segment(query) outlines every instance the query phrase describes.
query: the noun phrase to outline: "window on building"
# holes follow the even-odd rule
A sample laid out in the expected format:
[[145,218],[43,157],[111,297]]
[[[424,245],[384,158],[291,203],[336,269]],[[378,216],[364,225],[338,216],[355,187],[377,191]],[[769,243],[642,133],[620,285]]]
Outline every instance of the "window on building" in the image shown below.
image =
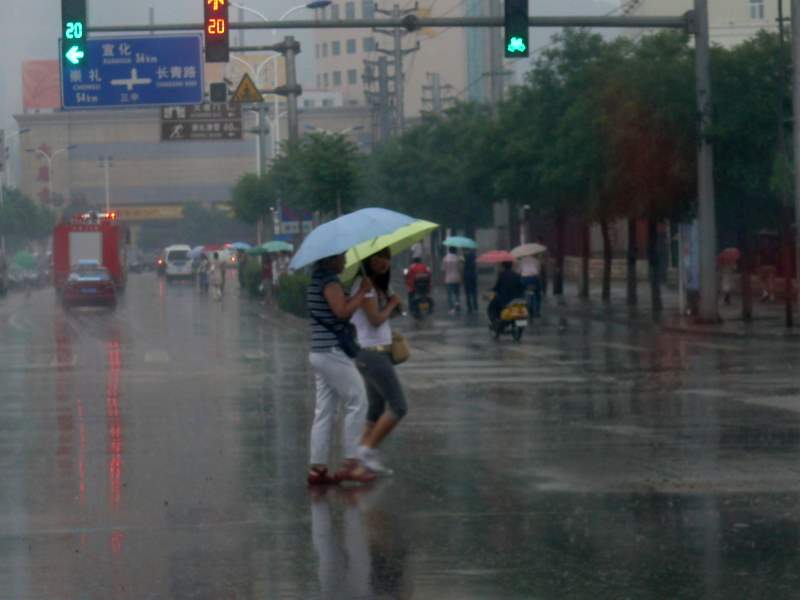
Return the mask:
[[363,38],[362,43],[363,41],[363,51],[366,52],[370,52],[374,51],[375,44],[374,42],[374,38],[368,37],[370,38]]
[[764,0],[749,0],[749,5],[750,15],[751,19],[762,20],[764,19]]
[[316,58],[319,58],[320,56],[320,44],[316,44],[315,47],[315,54]]
[[375,14],[375,4],[374,0],[362,0],[362,14],[363,18],[373,18]]
[[357,48],[357,44],[355,39],[348,39],[346,42],[346,46],[347,52],[348,54],[352,54],[356,53]]
[[333,74],[333,85],[334,87],[341,86],[342,82],[341,71],[334,71]]
[[322,87],[322,81],[321,76],[322,75],[318,74],[316,76],[316,86],[318,89]]
[[331,11],[331,20],[339,20],[339,9],[338,5],[334,4],[333,3],[330,7]]
[[355,2],[345,2],[345,19],[355,19]]
[[322,101],[322,106],[325,107],[330,107],[334,106],[334,104],[333,99],[329,98],[324,98]]
[[347,101],[347,105],[352,106],[356,106],[359,104],[358,100],[352,99],[351,99]]
[[355,69],[350,69],[347,73],[348,84],[352,85],[356,84],[358,79],[357,74],[357,70]]
[[328,55],[328,46],[327,42],[322,44],[322,55],[323,57],[327,57]]
[[324,73],[326,74],[323,74],[323,87],[325,88],[329,87],[329,77],[328,73]]
[[335,41],[331,42],[331,53],[333,56],[337,56],[341,54],[341,43],[338,41]]
[[304,108],[314,108],[315,106],[315,101],[311,99],[304,99],[303,104]]

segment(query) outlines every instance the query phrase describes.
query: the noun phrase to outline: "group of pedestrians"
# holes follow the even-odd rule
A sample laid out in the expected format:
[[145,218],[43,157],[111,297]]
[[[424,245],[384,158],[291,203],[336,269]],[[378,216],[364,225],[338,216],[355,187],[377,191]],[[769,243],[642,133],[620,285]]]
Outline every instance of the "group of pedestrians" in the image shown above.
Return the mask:
[[[383,463],[378,449],[381,443],[405,415],[407,410],[406,400],[395,370],[391,355],[392,337],[390,318],[400,312],[400,298],[389,289],[391,254],[386,248],[361,262],[361,274],[347,294],[339,278],[345,266],[345,254],[330,256],[316,262],[307,292],[307,305],[311,323],[311,342],[310,361],[316,380],[316,407],[311,432],[308,483],[312,485],[331,484],[347,481],[366,483],[391,472]],[[342,439],[343,461],[342,467],[334,472],[329,471],[334,423],[340,406],[344,411]]]

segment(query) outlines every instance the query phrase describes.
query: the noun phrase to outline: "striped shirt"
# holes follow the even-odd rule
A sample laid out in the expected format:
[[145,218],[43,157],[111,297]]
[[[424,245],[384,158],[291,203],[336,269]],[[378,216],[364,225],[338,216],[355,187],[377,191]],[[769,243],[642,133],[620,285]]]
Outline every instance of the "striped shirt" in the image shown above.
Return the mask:
[[335,334],[315,319],[319,319],[325,324],[332,327],[337,331],[344,329],[348,322],[338,319],[332,311],[322,291],[331,283],[341,284],[337,274],[327,269],[317,268],[314,272],[307,289],[307,305],[309,314],[311,318],[311,352],[327,352],[339,345]]

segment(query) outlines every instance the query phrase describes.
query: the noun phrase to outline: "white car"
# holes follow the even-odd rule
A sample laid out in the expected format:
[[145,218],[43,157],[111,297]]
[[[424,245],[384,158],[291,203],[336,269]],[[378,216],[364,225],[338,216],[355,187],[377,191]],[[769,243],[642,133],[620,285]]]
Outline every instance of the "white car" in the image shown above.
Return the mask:
[[192,260],[190,256],[191,246],[179,244],[170,246],[164,249],[165,270],[165,274],[167,281],[180,278],[191,279],[193,275]]

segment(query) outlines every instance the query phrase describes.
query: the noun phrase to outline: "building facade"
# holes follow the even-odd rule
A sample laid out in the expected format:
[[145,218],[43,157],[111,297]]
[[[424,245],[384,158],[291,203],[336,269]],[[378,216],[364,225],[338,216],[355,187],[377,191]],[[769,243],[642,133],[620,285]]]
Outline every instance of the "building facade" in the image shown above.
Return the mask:
[[[469,81],[466,56],[467,44],[467,30],[460,28],[422,30],[402,35],[402,48],[411,50],[419,43],[419,50],[404,55],[403,63],[405,116],[412,118],[427,108],[424,98],[431,95],[424,89],[430,85],[430,73],[436,73],[442,86],[448,86],[453,95],[466,100]],[[318,29],[315,35],[314,55],[316,67],[316,89],[341,91],[344,107],[366,106],[365,61],[377,61],[382,54],[379,50],[394,50],[393,36],[374,31],[361,29]],[[370,0],[335,0],[330,6],[316,12],[319,19],[342,19],[379,18],[384,16],[375,9],[391,11],[396,4]],[[415,12],[419,17],[440,16],[465,16],[467,9],[461,0],[428,0],[419,5]],[[393,94],[394,67],[390,65],[388,69],[390,90]],[[414,8],[414,3],[405,1],[396,3],[401,10]],[[385,55],[391,63],[392,55]]]
[[[759,30],[778,31],[778,0],[708,0],[711,42],[727,47],[733,46],[753,37]],[[628,14],[637,16],[680,15],[692,9],[694,4],[692,0],[628,0],[625,4]],[[784,17],[790,16],[790,0],[783,0]],[[790,28],[788,22],[786,26],[787,33]]]

